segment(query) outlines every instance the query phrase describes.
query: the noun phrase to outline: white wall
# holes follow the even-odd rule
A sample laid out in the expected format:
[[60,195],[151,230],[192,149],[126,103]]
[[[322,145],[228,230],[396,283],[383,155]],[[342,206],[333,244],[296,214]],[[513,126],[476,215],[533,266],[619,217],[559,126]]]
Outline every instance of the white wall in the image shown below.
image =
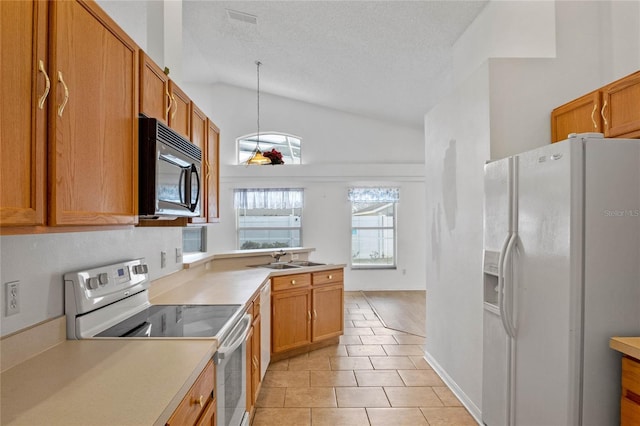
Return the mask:
[[424,289],[424,240],[418,236],[424,235],[424,146],[422,131],[289,99],[261,93],[261,131],[276,131],[294,134],[302,138],[302,165],[250,167],[237,165],[236,138],[256,131],[256,92],[226,85],[205,86],[184,84],[185,89],[203,111],[212,117],[221,130],[220,150],[221,164],[220,206],[221,210],[221,223],[209,227],[209,252],[218,252],[236,249],[236,239],[233,203],[233,189],[243,187],[301,187],[305,189],[305,204],[303,212],[303,246],[317,248],[310,258],[325,262],[349,264],[350,258],[350,205],[347,199],[348,186],[399,186],[401,191],[398,212],[398,266],[396,270],[372,271],[346,269],[345,274],[345,286],[346,290],[375,289]]
[[469,409],[477,412],[481,399],[481,388],[482,314],[482,289],[480,282],[482,255],[482,201],[484,160],[489,158],[489,71],[486,62],[449,96],[428,113],[425,120],[425,137],[428,149],[426,157],[427,205],[427,253],[426,260],[427,320],[427,357],[438,371],[449,376],[449,384],[467,404]]
[[[491,2],[456,45],[454,51],[458,68],[453,73],[461,78],[456,89],[425,115],[427,210],[427,357],[476,417],[480,419],[482,371],[482,275],[481,271],[482,239],[482,166],[486,160],[499,158],[550,143],[550,113],[553,108],[640,68],[640,2],[501,2]],[[519,28],[537,33],[541,30],[555,33],[555,37],[540,38],[542,45],[536,47],[527,36],[510,37],[511,23],[522,18],[520,7],[539,22]],[[506,48],[492,50],[496,41],[522,43],[527,55],[517,54]],[[555,40],[556,58],[549,58],[549,40]],[[476,66],[482,62],[478,49],[485,52],[484,65]]]
[[[0,283],[20,280],[20,313],[8,317],[4,317],[4,285],[0,295],[0,305],[2,309],[1,332],[2,336],[38,323],[64,314],[64,300],[63,273],[139,257],[145,257],[149,266],[151,280],[181,269],[182,263],[177,264],[173,255],[176,247],[182,247],[181,228],[131,228],[121,230],[6,236],[0,237]],[[160,269],[160,251],[167,251],[167,267]]]

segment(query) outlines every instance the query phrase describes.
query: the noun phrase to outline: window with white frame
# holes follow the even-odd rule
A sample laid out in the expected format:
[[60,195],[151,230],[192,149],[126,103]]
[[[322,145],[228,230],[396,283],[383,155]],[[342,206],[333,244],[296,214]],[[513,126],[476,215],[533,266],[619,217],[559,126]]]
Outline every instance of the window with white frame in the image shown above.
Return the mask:
[[[260,150],[265,153],[274,149],[282,154],[282,159],[285,165],[297,164],[301,164],[301,140],[299,137],[283,133],[275,133],[260,133],[259,142]],[[237,138],[238,164],[245,164],[253,154],[258,141],[257,133]]]
[[396,254],[396,228],[397,206],[399,199],[399,188],[363,187],[359,188],[349,188],[348,196],[352,206],[351,219],[351,267],[355,269],[395,268],[397,263]]
[[302,247],[302,221],[303,189],[293,188],[265,189],[252,188],[234,190],[234,203],[237,219],[237,249],[244,250],[269,248]]

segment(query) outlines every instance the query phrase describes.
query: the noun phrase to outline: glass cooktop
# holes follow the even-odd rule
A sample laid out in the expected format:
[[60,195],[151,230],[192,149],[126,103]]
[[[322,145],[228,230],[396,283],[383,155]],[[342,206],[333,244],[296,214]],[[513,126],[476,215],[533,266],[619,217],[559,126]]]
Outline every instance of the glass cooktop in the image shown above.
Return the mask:
[[241,305],[154,305],[132,316],[96,335],[95,337],[184,337],[189,338],[194,337],[212,337],[217,336],[223,328],[241,309]]

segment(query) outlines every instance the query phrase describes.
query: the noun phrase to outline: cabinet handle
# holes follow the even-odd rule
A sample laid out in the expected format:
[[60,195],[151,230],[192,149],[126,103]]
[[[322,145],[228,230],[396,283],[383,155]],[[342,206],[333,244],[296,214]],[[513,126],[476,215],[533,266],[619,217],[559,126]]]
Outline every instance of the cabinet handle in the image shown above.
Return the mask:
[[308,311],[308,319],[310,322],[311,318],[311,313],[312,312]]
[[168,106],[166,110],[166,114],[167,120],[169,117],[169,112],[171,111],[172,105],[173,103],[171,94],[169,92],[168,87],[167,85],[166,94],[168,98]]
[[175,101],[175,97],[173,94],[171,97],[172,101],[171,103],[174,107],[174,109],[171,115],[171,118],[174,119],[177,112],[178,106],[177,107],[177,102]]
[[328,275],[327,278],[329,279],[333,279],[333,276],[332,275]]
[[601,115],[604,121],[605,127],[606,128],[608,128],[608,121],[605,115],[605,111],[607,106],[607,101],[605,100],[604,104],[601,110]]
[[313,313],[314,311],[314,318],[316,321],[318,316],[317,315],[317,311],[314,309]]
[[296,280],[291,280],[291,285],[295,285],[296,284]]
[[198,405],[202,408],[204,405],[204,396],[202,395],[201,394],[199,398],[194,400],[194,405]]
[[597,109],[598,105],[596,102],[593,107],[593,109],[591,114],[591,118],[594,128],[595,129],[599,128],[598,127],[594,116]]
[[255,355],[253,358],[253,364],[256,369],[258,368],[258,361]]
[[63,102],[59,105],[58,110],[58,116],[61,117],[68,101],[69,97],[69,91],[67,86],[65,82],[64,81],[62,73],[58,70],[58,81],[63,85],[64,91],[64,97]]
[[45,101],[49,93],[50,89],[50,80],[48,75],[44,67],[44,65],[43,60],[39,60],[39,71],[43,73],[45,80],[45,88],[44,92],[40,98],[39,97],[38,105],[39,109],[43,109]]

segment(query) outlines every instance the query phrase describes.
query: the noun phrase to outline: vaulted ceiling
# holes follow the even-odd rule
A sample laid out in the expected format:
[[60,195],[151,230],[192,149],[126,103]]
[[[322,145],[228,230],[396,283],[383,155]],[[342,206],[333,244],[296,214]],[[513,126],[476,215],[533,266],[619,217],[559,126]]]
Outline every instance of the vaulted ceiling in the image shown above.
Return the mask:
[[423,116],[450,84],[453,45],[486,4],[487,0],[399,1],[236,1],[182,0],[183,28],[182,79],[191,82],[227,84],[255,90],[256,84],[255,60],[261,60],[261,91],[349,112],[419,127],[423,125]]

